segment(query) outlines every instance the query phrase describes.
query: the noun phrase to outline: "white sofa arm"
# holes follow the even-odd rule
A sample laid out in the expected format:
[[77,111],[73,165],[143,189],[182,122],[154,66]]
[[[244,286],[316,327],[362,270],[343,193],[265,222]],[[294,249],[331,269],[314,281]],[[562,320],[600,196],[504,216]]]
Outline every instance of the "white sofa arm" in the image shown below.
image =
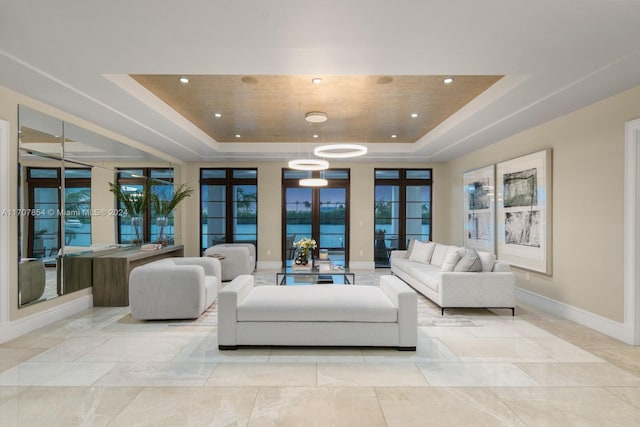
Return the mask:
[[164,313],[171,313],[173,318],[194,318],[204,311],[206,298],[204,279],[204,268],[194,265],[185,265],[157,264],[152,263],[135,268],[131,271],[129,279],[129,300],[138,302],[131,305],[132,317],[138,319],[160,319]]
[[476,273],[454,272],[444,272],[441,274],[440,295],[439,306],[444,307],[477,307],[500,308],[515,308],[515,275],[510,272],[486,272]]
[[176,257],[172,259],[176,265],[196,265],[200,266],[204,268],[204,272],[206,276],[214,276],[217,278],[218,290],[220,289],[220,284],[222,280],[221,265],[219,260],[215,258],[209,257]]
[[251,275],[240,275],[234,279],[218,293],[218,344],[220,349],[234,349],[237,344],[236,334],[237,318],[237,307],[254,286],[254,277]]
[[398,309],[399,348],[405,350],[415,350],[417,343],[417,294],[410,287],[397,277],[389,275],[384,275],[380,277],[380,287],[387,296]]
[[399,258],[407,258],[407,255],[408,251],[406,250],[392,250],[390,254],[390,259]]

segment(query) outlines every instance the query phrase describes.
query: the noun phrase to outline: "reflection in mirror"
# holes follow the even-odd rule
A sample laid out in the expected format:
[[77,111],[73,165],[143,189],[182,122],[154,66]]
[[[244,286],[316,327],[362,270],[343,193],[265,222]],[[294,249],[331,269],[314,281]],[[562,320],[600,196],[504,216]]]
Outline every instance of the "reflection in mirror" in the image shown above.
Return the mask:
[[115,206],[113,194],[109,192],[108,182],[115,181],[117,165],[157,164],[160,160],[144,152],[82,128],[19,105],[18,110],[18,127],[19,219],[18,242],[19,266],[18,270],[19,306],[40,302],[92,286],[92,257],[129,249],[131,242],[121,237],[120,222]]
[[19,235],[19,261],[18,276],[20,303],[22,305],[57,296],[55,272],[55,259],[60,239],[59,213],[60,201],[59,174],[63,152],[62,144],[63,128],[62,122],[49,116],[24,108],[19,108],[18,142],[19,146],[19,179],[20,187],[18,205]]

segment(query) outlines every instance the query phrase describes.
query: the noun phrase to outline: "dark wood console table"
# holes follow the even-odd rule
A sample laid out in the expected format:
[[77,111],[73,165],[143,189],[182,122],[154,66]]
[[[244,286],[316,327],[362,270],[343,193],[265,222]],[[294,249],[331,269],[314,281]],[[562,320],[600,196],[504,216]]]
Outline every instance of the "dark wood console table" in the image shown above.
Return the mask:
[[97,307],[129,306],[129,274],[133,268],[164,258],[184,256],[184,246],[179,245],[177,246],[168,246],[164,248],[156,250],[130,250],[118,253],[95,257],[93,260],[93,305]]

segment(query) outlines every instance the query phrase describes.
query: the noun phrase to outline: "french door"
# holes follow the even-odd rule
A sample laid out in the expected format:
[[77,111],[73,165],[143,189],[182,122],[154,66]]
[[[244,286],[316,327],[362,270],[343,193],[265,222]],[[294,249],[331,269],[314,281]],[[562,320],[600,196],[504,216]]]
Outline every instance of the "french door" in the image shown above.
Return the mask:
[[304,187],[299,184],[299,179],[309,177],[309,172],[283,170],[283,209],[282,258],[286,265],[290,265],[295,251],[294,243],[305,237],[315,239],[319,248],[313,253],[316,258],[318,249],[328,249],[331,261],[336,264],[348,265],[349,207],[349,170],[329,170],[324,174],[329,184],[323,187]]

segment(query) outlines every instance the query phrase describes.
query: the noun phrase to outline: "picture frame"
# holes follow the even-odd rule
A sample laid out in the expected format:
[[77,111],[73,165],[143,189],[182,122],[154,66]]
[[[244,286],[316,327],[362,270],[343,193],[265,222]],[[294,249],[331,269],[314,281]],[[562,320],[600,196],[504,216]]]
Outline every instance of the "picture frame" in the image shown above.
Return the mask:
[[496,178],[497,198],[496,208],[497,258],[509,263],[513,266],[550,275],[552,274],[552,255],[551,251],[552,223],[551,213],[552,203],[552,149],[547,149],[510,160],[498,163],[496,167]]
[[463,203],[464,225],[464,247],[495,253],[495,165],[490,165],[481,168],[465,172],[463,175]]

